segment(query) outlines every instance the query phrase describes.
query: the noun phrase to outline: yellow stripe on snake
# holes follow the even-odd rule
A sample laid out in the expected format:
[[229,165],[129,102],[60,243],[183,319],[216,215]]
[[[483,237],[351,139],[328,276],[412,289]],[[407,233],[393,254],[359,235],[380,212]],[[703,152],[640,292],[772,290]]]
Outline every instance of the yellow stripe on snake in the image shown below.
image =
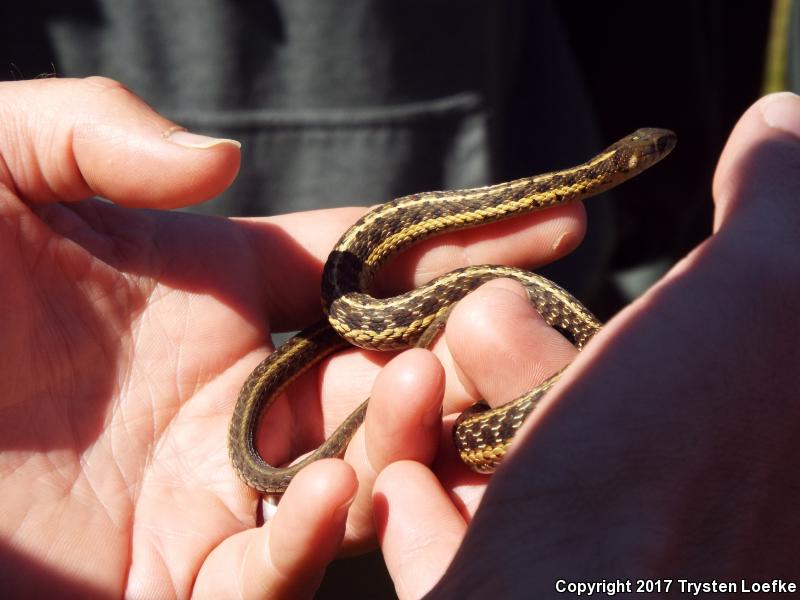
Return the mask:
[[[343,235],[326,262],[322,282],[322,305],[328,319],[309,326],[277,349],[255,368],[241,389],[229,429],[229,452],[235,470],[248,486],[267,494],[282,494],[298,471],[319,458],[341,456],[358,426],[363,422],[368,400],[355,410],[321,446],[296,464],[283,468],[272,467],[263,460],[255,448],[255,435],[263,413],[293,380],[318,361],[349,344],[376,350],[394,350],[416,346],[427,347],[443,326],[451,309],[460,299],[490,279],[511,278],[525,286],[531,303],[549,325],[564,334],[580,351],[602,325],[580,302],[551,281],[521,269],[490,265],[465,267],[441,276],[426,285],[396,297],[381,300],[368,294],[373,277],[388,258],[428,237],[453,230],[477,226],[591,197],[634,177],[666,156],[676,144],[676,136],[668,130],[639,129],[581,165],[560,171],[469,190],[420,193],[396,199],[367,213]],[[521,424],[558,377],[558,373],[528,393],[493,410],[481,401],[460,415],[453,429],[454,442],[463,461],[475,471],[490,474],[501,461]]]

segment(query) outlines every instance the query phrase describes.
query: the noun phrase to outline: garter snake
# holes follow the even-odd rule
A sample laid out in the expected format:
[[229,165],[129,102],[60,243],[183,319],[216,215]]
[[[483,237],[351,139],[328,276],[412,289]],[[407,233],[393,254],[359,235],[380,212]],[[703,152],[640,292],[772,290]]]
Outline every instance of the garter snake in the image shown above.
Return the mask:
[[[522,282],[534,307],[551,327],[558,329],[580,350],[602,325],[578,300],[549,280],[520,269],[492,265],[472,266],[452,271],[419,288],[391,298],[378,299],[367,293],[375,273],[388,258],[423,239],[443,232],[480,225],[594,196],[632,178],[668,155],[677,140],[670,130],[639,129],[583,164],[563,170],[476,189],[420,193],[395,199],[368,212],[345,233],[326,261],[322,279],[322,303],[327,319],[308,327],[273,352],[253,370],[241,389],[229,429],[229,453],[235,470],[248,486],[267,494],[281,494],[298,471],[316,459],[341,455],[358,426],[363,422],[368,401],[364,401],[319,448],[295,464],[284,468],[270,467],[255,449],[255,435],[263,412],[290,383],[311,366],[337,350],[352,344],[369,349],[390,350],[430,344],[456,302],[485,282],[502,276]],[[499,408],[491,409],[481,401],[457,418],[453,438],[462,460],[477,472],[491,473],[505,454],[518,428],[546,391],[558,380],[558,373],[533,390]]]

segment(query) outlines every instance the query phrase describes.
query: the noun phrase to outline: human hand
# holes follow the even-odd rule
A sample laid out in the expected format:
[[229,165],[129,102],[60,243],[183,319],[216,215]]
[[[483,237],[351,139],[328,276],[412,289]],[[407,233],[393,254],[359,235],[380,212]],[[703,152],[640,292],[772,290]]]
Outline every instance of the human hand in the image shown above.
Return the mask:
[[[800,99],[787,93],[763,98],[740,119],[721,157],[714,180],[715,232],[642,297],[613,319],[571,366],[519,434],[514,449],[491,482],[477,512],[463,502],[463,490],[440,484],[422,464],[398,461],[380,473],[374,490],[385,558],[401,597],[482,595],[536,598],[558,596],[556,582],[672,578],[672,591],[680,591],[680,577],[694,582],[793,579],[800,546],[798,472],[796,395],[800,385],[796,346],[800,300],[800,209],[796,201],[800,188]],[[446,334],[458,362],[492,401],[534,385],[541,376],[524,368],[531,348],[539,334],[535,316],[517,320],[514,329],[498,314],[493,335],[466,324],[480,322],[483,306],[465,301],[454,311]],[[516,363],[507,371],[500,371],[510,355]],[[514,311],[529,310],[521,296]],[[489,302],[501,292],[483,289]]]
[[[414,349],[395,358],[375,382],[367,424],[348,451],[347,462],[332,460],[313,464],[293,481],[272,521],[255,528],[259,496],[238,481],[226,455],[227,427],[240,384],[268,350],[269,332],[294,329],[319,316],[319,278],[324,258],[340,234],[364,209],[343,209],[266,219],[232,220],[132,208],[169,208],[198,202],[222,191],[235,176],[240,156],[235,143],[186,136],[113,81],[93,79],[22,82],[0,85],[0,313],[4,357],[0,369],[6,392],[1,401],[0,575],[6,592],[82,597],[297,596],[312,594],[326,564],[341,548],[363,547],[372,539],[370,482],[384,465],[399,458],[430,460],[440,433],[438,415],[444,371],[429,352]],[[577,205],[421,245],[398,261],[384,280],[385,288],[410,285],[471,261],[521,264],[545,262],[575,246],[582,232],[583,213]],[[258,445],[265,457],[279,462],[320,441],[350,409],[370,394],[373,377],[389,359],[352,350],[327,361],[292,389],[292,403],[279,399],[260,431]],[[417,385],[423,390],[400,407],[394,403]],[[113,201],[81,200],[97,193]]]

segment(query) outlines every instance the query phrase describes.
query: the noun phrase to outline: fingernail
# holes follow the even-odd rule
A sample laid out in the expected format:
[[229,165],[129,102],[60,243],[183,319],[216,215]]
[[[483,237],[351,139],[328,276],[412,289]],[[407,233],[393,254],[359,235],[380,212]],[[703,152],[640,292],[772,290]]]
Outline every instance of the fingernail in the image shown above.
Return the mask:
[[335,510],[331,516],[332,522],[336,524],[343,523],[346,521],[349,511],[349,509],[355,499],[355,495]]
[[164,138],[183,147],[199,149],[205,149],[224,144],[229,144],[241,149],[241,143],[233,139],[219,138],[196,134],[180,129],[174,129],[165,132]]
[[770,95],[762,101],[760,106],[765,123],[771,127],[783,130],[795,136],[800,137],[800,97],[790,92],[781,92]]

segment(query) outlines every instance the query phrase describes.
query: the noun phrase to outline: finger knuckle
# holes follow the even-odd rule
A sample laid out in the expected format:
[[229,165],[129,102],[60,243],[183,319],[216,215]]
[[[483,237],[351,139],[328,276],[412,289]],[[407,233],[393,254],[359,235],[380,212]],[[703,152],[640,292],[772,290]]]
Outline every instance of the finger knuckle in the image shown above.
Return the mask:
[[114,79],[103,76],[90,76],[82,80],[83,83],[95,92],[112,93],[116,93],[133,94],[125,85]]

